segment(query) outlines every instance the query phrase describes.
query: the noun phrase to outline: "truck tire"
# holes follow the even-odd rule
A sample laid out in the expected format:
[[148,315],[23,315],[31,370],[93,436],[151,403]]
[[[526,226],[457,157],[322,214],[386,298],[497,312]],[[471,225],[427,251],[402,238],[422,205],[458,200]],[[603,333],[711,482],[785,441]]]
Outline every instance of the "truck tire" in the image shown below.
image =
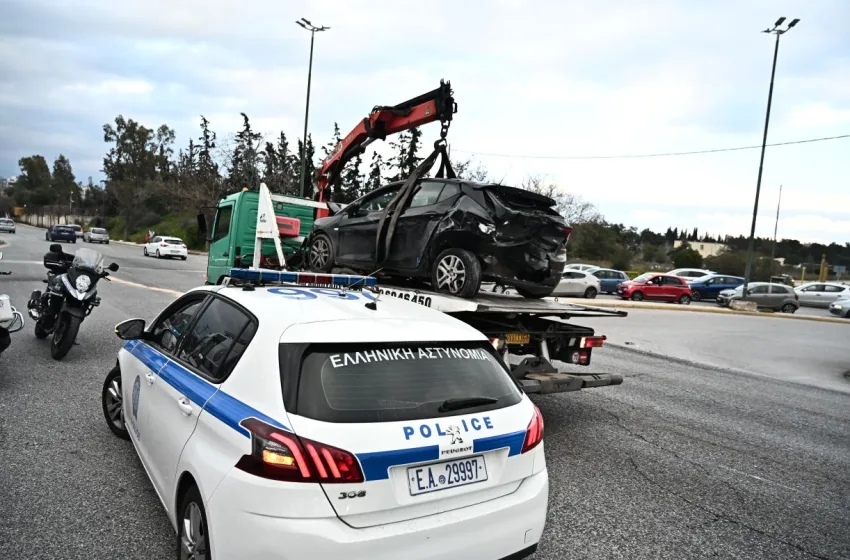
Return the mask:
[[455,248],[450,248],[441,252],[433,262],[431,273],[431,284],[433,290],[464,298],[474,297],[480,289],[482,272],[480,263],[475,255],[468,250]]
[[[550,296],[555,289],[556,286],[551,287],[539,286],[529,286],[525,287],[514,287],[518,294],[528,299],[538,299]],[[504,290],[503,293],[507,293]]]
[[308,249],[307,262],[309,270],[316,272],[330,273],[334,266],[334,250],[333,245],[329,237],[324,234],[317,234],[311,241]]

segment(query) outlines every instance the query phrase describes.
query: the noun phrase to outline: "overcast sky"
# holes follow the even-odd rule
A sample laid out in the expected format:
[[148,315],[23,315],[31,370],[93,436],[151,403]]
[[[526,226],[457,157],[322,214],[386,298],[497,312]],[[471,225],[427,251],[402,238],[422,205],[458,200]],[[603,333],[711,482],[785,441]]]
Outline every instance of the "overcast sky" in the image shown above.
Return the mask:
[[[781,40],[768,142],[782,142],[850,134],[850,4],[847,0],[714,2],[671,0],[584,2],[499,0],[410,2],[406,1],[182,0],[0,0],[0,176],[15,175],[19,157],[39,153],[51,160],[61,152],[70,158],[78,178],[98,177],[105,148],[100,127],[120,113],[152,127],[165,123],[176,130],[180,146],[198,135],[199,114],[205,115],[222,138],[237,129],[241,111],[247,113],[258,130],[275,136],[282,128],[293,141],[302,132],[310,35],[293,22],[301,17],[332,28],[316,37],[310,129],[318,146],[326,143],[336,120],[345,133],[376,104],[394,104],[436,87],[442,77],[451,80],[459,107],[449,135],[454,157],[474,157],[498,179],[518,183],[527,174],[542,175],[597,205],[609,220],[662,231],[672,225],[716,233],[749,233],[760,150],[642,159],[567,159],[576,156],[647,154],[758,145],[761,141],[774,40],[760,31],[782,16],[803,20]],[[850,242],[850,138],[767,149],[757,234],[772,235],[779,185],[785,185],[778,236],[825,242]],[[433,123],[423,129],[428,146],[440,128]]]

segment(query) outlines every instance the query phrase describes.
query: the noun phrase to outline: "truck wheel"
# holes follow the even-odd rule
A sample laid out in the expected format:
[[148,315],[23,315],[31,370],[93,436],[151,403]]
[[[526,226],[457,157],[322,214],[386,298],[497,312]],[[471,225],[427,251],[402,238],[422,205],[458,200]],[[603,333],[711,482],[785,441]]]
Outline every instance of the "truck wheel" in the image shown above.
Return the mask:
[[329,237],[324,234],[317,234],[311,241],[308,251],[308,266],[311,271],[318,272],[329,273],[333,269],[334,263],[333,245]]
[[447,293],[464,298],[474,297],[478,293],[481,282],[481,265],[476,256],[468,250],[455,248],[450,248],[441,252],[436,258],[432,267],[431,276],[432,289],[439,292]]
[[[514,288],[518,294],[528,299],[538,299],[550,296],[555,289],[555,287],[531,287],[527,286],[522,288],[518,287],[514,287]],[[506,288],[502,293],[510,296],[510,288]]]
[[631,299],[634,301],[641,301],[644,299],[644,295],[641,291],[637,291],[632,293]]

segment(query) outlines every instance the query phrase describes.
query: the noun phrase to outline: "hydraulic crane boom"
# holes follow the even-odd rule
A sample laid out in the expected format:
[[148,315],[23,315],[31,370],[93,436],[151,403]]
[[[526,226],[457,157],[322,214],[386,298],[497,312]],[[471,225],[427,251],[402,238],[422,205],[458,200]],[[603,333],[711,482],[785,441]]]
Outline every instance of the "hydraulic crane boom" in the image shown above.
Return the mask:
[[[327,187],[337,181],[343,168],[350,160],[363,152],[367,146],[376,140],[385,140],[387,136],[417,127],[435,121],[440,121],[442,125],[441,136],[444,138],[457,107],[453,97],[450,82],[441,81],[440,86],[436,89],[394,106],[376,106],[367,118],[363,119],[350,133],[346,135],[323,162],[318,174],[318,201],[328,201]],[[317,213],[317,217],[325,216],[326,210]]]

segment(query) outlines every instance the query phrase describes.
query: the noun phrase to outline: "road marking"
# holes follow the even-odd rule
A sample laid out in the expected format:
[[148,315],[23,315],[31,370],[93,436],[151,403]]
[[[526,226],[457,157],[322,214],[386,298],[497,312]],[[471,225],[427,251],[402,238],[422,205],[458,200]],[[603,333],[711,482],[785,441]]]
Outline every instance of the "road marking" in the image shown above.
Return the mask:
[[155,287],[142,284],[110,276],[110,280],[117,283],[133,287],[164,293],[171,295],[180,296],[185,292],[181,292],[164,288]]

